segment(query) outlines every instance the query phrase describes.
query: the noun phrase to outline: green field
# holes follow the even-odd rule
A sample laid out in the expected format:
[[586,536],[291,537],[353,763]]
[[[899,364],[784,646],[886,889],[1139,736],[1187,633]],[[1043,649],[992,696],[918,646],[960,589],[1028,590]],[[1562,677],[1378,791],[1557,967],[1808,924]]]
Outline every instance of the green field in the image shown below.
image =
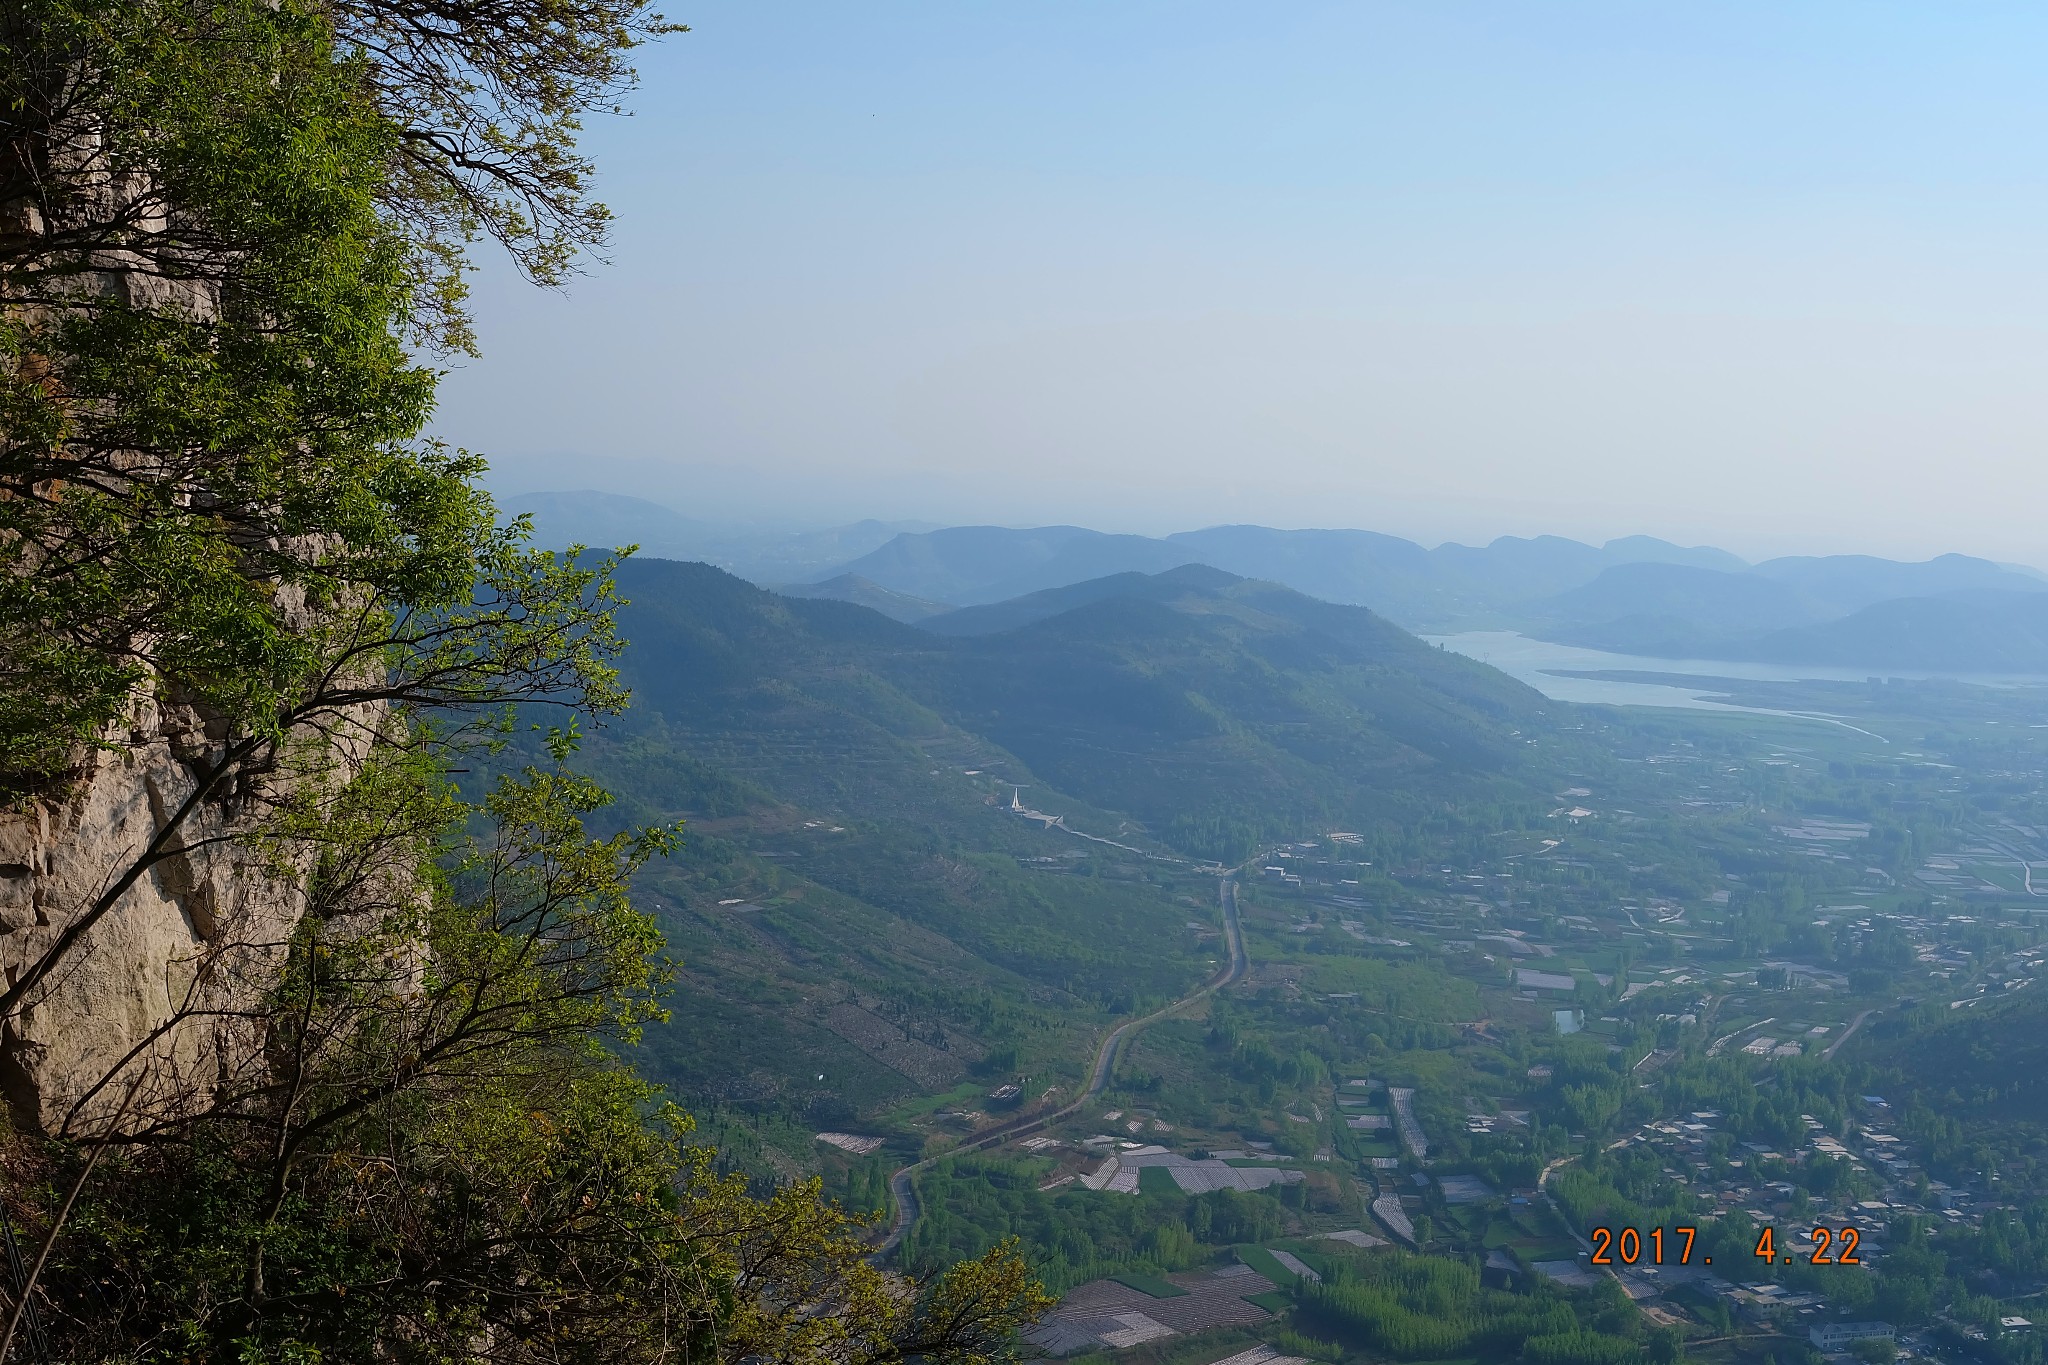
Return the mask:
[[1135,1272],[1123,1272],[1112,1277],[1116,1282],[1137,1290],[1157,1299],[1165,1299],[1184,1296],[1189,1292],[1159,1277]]

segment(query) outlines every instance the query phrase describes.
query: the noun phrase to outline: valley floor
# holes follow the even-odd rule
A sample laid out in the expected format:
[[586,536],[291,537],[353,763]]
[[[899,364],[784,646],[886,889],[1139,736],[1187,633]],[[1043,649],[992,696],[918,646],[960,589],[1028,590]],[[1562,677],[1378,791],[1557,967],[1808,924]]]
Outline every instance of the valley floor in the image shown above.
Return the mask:
[[[1902,1010],[1996,1011],[2033,988],[2048,936],[2031,914],[2031,869],[2048,869],[2041,828],[2013,810],[1974,810],[1880,852],[1875,840],[1914,785],[1929,808],[1970,789],[1970,776],[1882,734],[1788,723],[1764,733],[1638,713],[1612,772],[1561,792],[1547,827],[1495,832],[1402,867],[1374,868],[1340,830],[1265,851],[1243,868],[1242,937],[1250,961],[1228,989],[1147,1018],[1100,1093],[959,1141],[902,1174],[922,1212],[901,1250],[909,1264],[934,1264],[1003,1235],[1021,1235],[1069,1298],[1041,1334],[1047,1349],[1206,1363],[1246,1348],[1356,1352],[1363,1359],[1422,1359],[1401,1345],[1403,1261],[1479,1266],[1458,1312],[1483,1325],[1492,1295],[1567,1303],[1583,1328],[1639,1351],[1681,1343],[1692,1358],[1759,1359],[1842,1321],[1877,1320],[1887,1287],[1935,1248],[1960,1263],[2013,1206],[1990,1171],[1962,1171],[1903,1091],[1851,1044]],[[1888,1323],[1900,1348],[1936,1357],[2015,1338],[1928,1292],[1929,1304]],[[1869,818],[1848,799],[1869,762],[1883,761],[1892,807]],[[1215,1322],[1178,1304],[1215,1298],[1244,1276]],[[2027,1316],[2023,1292],[2000,1299],[1999,1320]]]

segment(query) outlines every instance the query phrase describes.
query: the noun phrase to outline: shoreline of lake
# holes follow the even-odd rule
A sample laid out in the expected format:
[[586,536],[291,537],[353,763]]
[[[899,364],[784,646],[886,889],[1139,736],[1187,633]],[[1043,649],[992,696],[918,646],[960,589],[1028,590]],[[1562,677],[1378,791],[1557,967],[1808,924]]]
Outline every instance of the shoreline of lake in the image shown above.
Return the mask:
[[[1627,655],[1539,640],[1511,631],[1471,631],[1421,637],[1427,642],[1488,664],[1535,688],[1550,700],[1587,704],[1628,705],[1780,715],[1799,714],[1727,702],[1726,682],[1864,682],[1876,676],[1915,680],[1946,679],[1973,685],[1999,687],[2048,685],[2048,676],[1976,674],[1961,672],[1851,669],[1822,665],[1796,665],[1704,659],[1675,659]],[[1645,681],[1629,680],[1628,674],[1643,674]],[[1697,684],[1675,681],[1681,678],[1697,678]]]

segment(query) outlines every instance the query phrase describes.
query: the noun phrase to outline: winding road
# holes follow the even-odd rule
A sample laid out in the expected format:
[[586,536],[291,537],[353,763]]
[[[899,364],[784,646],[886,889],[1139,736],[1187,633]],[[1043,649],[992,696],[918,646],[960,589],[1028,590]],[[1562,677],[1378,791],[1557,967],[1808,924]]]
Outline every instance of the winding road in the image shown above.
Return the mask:
[[1229,961],[1218,973],[1196,991],[1152,1013],[1115,1026],[1098,1045],[1088,1083],[1076,1100],[1051,1113],[1023,1116],[982,1131],[937,1156],[899,1168],[890,1176],[889,1187],[897,1211],[888,1235],[876,1248],[870,1259],[879,1260],[891,1253],[906,1237],[918,1214],[913,1174],[939,1161],[1020,1138],[1075,1114],[1106,1088],[1126,1043],[1146,1027],[1243,978],[1248,965],[1237,906],[1235,881],[1227,876],[1219,879],[1219,896],[1224,918]]
[[1870,1015],[1877,1012],[1873,1009],[1866,1009],[1855,1016],[1842,1035],[1822,1053],[1823,1060],[1831,1059],[1840,1048],[1849,1041]]
[[2048,896],[2048,892],[2035,888],[2031,881],[2032,864],[2028,857],[2021,851],[1995,838],[1986,837],[1984,841],[1990,848],[2014,860],[2022,871],[2022,890],[2031,897]]

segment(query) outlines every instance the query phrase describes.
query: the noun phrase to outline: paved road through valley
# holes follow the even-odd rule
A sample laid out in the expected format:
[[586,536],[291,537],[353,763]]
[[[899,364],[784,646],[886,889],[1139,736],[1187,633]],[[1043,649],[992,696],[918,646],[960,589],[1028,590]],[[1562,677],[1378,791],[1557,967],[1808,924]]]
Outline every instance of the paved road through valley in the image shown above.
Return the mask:
[[1126,1043],[1144,1028],[1242,978],[1248,966],[1238,912],[1235,881],[1228,875],[1219,879],[1219,896],[1225,923],[1228,963],[1198,990],[1151,1014],[1124,1022],[1109,1031],[1098,1046],[1087,1086],[1073,1102],[1051,1113],[1021,1117],[978,1133],[940,1155],[898,1169],[890,1176],[889,1187],[897,1210],[889,1233],[873,1252],[873,1260],[885,1257],[904,1241],[918,1214],[912,1176],[937,1161],[969,1152],[983,1150],[1027,1135],[1076,1113],[1106,1088]]
[[1841,1036],[1822,1053],[1823,1060],[1831,1059],[1835,1054],[1853,1035],[1864,1023],[1871,1014],[1877,1012],[1873,1009],[1866,1009],[1856,1015]]

